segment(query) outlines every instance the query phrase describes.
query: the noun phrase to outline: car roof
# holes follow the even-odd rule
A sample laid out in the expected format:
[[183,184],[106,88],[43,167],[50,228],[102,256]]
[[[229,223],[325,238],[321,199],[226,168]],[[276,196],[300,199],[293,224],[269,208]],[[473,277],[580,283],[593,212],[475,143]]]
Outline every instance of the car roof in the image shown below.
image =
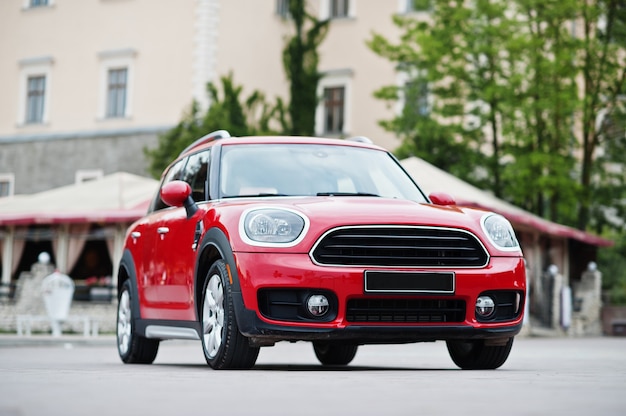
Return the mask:
[[372,144],[369,139],[361,137],[356,137],[343,140],[341,139],[302,136],[249,136],[235,137],[209,138],[206,142],[193,145],[189,147],[180,155],[181,157],[213,146],[217,144],[224,146],[247,144],[308,144],[331,145],[368,148],[385,151],[382,147]]

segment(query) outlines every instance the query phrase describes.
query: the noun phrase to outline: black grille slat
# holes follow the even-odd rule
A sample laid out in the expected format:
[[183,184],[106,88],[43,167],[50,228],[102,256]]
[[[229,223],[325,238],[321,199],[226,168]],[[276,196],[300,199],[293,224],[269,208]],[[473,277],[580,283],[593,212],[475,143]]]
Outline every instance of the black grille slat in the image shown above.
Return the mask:
[[[354,244],[350,245],[346,244],[341,245],[335,244],[330,244],[326,246],[329,249],[381,249],[379,250],[389,249],[388,245],[384,246],[382,245],[378,246],[372,245],[358,245]],[[413,245],[414,246],[408,245],[404,246],[396,245],[392,247],[395,249],[418,250],[438,250],[442,248],[441,246],[421,246],[417,248]],[[455,247],[455,250],[461,250],[473,251],[476,249],[469,247]]]
[[463,322],[465,318],[465,301],[456,299],[435,300],[429,299],[353,299],[348,301],[346,317],[347,321],[352,322],[406,323],[436,323]]
[[[381,261],[376,265],[395,265],[393,264],[383,264],[383,260],[387,260],[393,258],[389,256],[351,256],[351,259],[356,260],[360,259],[366,261],[364,260],[369,260],[373,262]],[[453,261],[461,262],[467,260],[476,260],[479,258],[459,257],[453,257],[449,256],[445,258],[450,262],[455,262]],[[415,260],[418,256],[408,256],[406,257],[394,256],[393,259],[398,260],[403,260],[407,262]],[[432,261],[433,263],[440,260],[442,258],[437,256],[438,257],[419,257],[419,260],[426,261]],[[329,259],[334,259],[334,257],[330,256]],[[364,264],[362,261],[357,264]],[[320,258],[325,258],[325,256],[320,256]],[[372,265],[369,262],[368,265]]]
[[471,234],[461,230],[431,227],[355,227],[334,230],[324,236],[313,251],[312,256],[318,264],[340,265],[417,267],[481,267],[487,264],[488,255],[481,243]]
[[410,239],[417,240],[421,239],[428,240],[440,240],[444,241],[449,240],[467,240],[467,237],[449,236],[438,236],[434,235],[422,236],[417,235],[411,236],[391,235],[369,234],[371,235],[363,234],[344,234],[336,237],[340,239],[357,238],[372,238],[397,239]]

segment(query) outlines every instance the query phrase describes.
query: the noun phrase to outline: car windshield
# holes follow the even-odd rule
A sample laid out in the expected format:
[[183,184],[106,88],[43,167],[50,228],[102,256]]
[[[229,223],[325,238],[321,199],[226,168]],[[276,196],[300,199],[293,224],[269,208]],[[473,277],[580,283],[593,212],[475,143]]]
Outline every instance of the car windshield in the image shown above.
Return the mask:
[[242,197],[285,196],[374,196],[412,200],[418,202],[426,202],[424,195],[388,152],[371,149],[338,145],[306,144],[239,144],[237,145],[223,146],[221,160],[220,193],[223,198]]

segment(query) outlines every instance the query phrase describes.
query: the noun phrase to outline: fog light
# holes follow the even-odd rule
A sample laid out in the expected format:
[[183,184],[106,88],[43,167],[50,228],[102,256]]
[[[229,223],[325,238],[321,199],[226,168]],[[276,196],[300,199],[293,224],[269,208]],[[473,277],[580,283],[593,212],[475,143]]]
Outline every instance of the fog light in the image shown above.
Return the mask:
[[476,314],[482,318],[487,318],[494,313],[495,309],[495,302],[491,297],[487,296],[481,296],[477,298],[475,309]]
[[307,300],[307,309],[310,314],[315,317],[321,317],[325,315],[329,310],[329,302],[326,296],[317,294],[319,295],[311,295]]

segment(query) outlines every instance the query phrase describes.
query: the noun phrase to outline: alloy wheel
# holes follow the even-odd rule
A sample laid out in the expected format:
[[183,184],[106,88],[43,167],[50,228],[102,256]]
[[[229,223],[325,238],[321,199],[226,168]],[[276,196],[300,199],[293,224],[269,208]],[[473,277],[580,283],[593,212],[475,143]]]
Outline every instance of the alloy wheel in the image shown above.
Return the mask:
[[224,319],[224,289],[219,275],[215,274],[211,276],[206,289],[203,301],[203,313],[202,317],[203,331],[203,339],[207,356],[212,359],[217,355],[223,341]]
[[117,335],[118,347],[120,354],[124,355],[129,351],[131,340],[131,314],[130,297],[129,292],[126,290],[122,292],[119,300],[117,322]]

